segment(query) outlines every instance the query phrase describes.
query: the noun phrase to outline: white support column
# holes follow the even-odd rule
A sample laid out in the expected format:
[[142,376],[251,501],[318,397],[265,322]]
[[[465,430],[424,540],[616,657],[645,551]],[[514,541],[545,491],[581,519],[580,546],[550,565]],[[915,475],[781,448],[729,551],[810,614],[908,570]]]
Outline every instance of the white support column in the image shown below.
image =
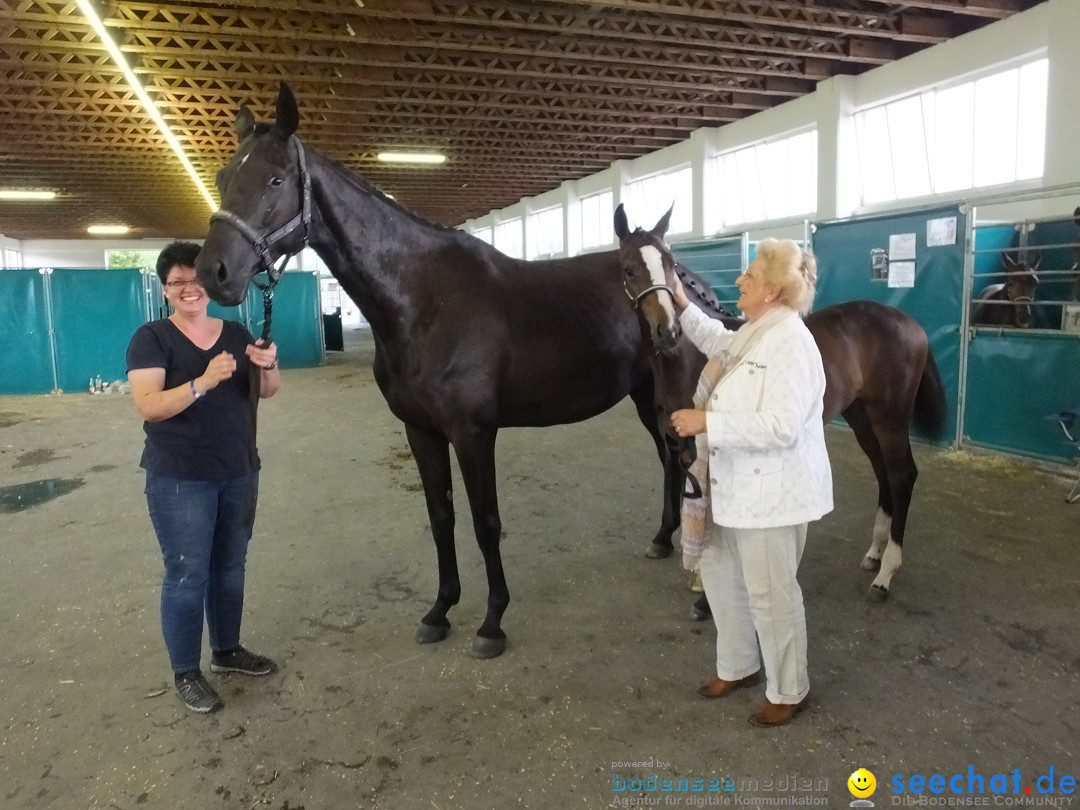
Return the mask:
[[851,117],[855,104],[855,77],[840,75],[818,83],[814,96],[817,103],[818,164],[816,220],[821,221],[850,216],[858,205],[858,155],[853,122]]
[[1044,176],[1048,185],[1060,185],[1080,183],[1080,159],[1077,152],[1077,135],[1080,131],[1080,107],[1077,103],[1077,78],[1080,73],[1080,4],[1076,0],[1048,0],[1044,7],[1047,21],[1047,53],[1049,60],[1047,96],[1046,147]]

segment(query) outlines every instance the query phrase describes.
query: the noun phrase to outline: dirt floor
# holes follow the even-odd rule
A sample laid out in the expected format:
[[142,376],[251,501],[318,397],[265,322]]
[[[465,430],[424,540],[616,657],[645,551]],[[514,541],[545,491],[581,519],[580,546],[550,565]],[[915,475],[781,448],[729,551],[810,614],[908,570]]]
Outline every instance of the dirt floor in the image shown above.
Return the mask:
[[693,689],[713,672],[712,624],[688,621],[691,598],[677,560],[656,562],[642,555],[658,523],[660,468],[629,403],[579,426],[502,432],[498,446],[506,569],[513,598],[504,623],[511,645],[498,660],[476,661],[467,652],[485,610],[486,584],[458,482],[458,534],[464,594],[447,641],[422,648],[412,638],[436,591],[435,558],[419,483],[400,424],[392,417],[371,379],[371,342],[355,332],[350,350],[317,369],[285,371],[283,393],[260,409],[264,488],[250,556],[244,641],[280,661],[280,673],[264,679],[211,675],[227,705],[211,717],[187,714],[175,696],[157,622],[161,565],[142,495],[141,428],[127,395],[76,395],[0,398],[0,649],[0,808],[272,808],[276,810],[749,806],[847,806],[847,776],[861,766],[876,774],[878,807],[919,800],[917,776],[941,775],[968,791],[984,776],[984,795],[920,794],[942,804],[1054,802],[1069,807],[1068,779],[1080,772],[1080,629],[1077,622],[1079,505],[1064,504],[1069,480],[997,458],[919,447],[920,472],[903,566],[886,605],[864,601],[871,575],[858,568],[872,528],[875,494],[868,464],[845,429],[827,431],[836,482],[836,512],[812,527],[801,574],[808,614],[812,706],[787,728],[762,731],[745,722],[763,692],[746,689],[718,703],[697,699]]

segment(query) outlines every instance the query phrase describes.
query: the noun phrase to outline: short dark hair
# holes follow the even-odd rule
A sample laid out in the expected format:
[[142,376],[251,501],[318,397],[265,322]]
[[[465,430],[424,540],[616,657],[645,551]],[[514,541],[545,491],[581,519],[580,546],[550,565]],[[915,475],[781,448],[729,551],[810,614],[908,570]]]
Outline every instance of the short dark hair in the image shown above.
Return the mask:
[[167,245],[159,254],[156,264],[156,271],[162,283],[166,282],[170,270],[177,265],[188,267],[193,267],[201,248],[199,244],[177,240]]

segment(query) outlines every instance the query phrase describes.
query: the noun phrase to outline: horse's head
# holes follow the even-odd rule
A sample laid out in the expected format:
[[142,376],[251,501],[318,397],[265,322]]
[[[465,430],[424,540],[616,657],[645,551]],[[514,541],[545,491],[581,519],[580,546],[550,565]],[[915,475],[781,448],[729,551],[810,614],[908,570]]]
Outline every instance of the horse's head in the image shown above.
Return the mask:
[[273,263],[282,256],[296,254],[306,245],[310,218],[310,183],[303,146],[295,136],[299,118],[296,101],[289,87],[282,83],[277,100],[276,121],[272,124],[258,124],[246,106],[240,108],[234,121],[239,143],[235,156],[216,176],[222,208],[213,214],[207,236],[196,262],[197,277],[210,296],[220,304],[235,305],[245,300],[250,279],[262,270],[271,273]]
[[624,287],[635,309],[639,309],[648,325],[651,340],[657,349],[664,352],[672,352],[676,347],[682,332],[674,306],[672,287],[677,262],[664,240],[672,212],[670,208],[649,232],[641,228],[630,231],[624,207],[621,203],[614,213],[614,230],[620,241],[620,258]]
[[1007,272],[1005,284],[1005,292],[1008,299],[1016,305],[1014,309],[1014,324],[1020,328],[1030,328],[1032,324],[1032,304],[1039,281],[1036,272],[1041,264],[1041,255],[1037,255],[1031,264],[1023,260],[1016,260],[1006,253],[1003,257],[1004,266]]

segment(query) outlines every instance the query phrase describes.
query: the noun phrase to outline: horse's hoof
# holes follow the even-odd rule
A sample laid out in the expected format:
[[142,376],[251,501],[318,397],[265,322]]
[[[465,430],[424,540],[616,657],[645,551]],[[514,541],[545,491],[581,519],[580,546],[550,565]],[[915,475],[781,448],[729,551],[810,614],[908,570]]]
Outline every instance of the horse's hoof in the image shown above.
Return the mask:
[[416,631],[415,638],[416,642],[423,644],[427,644],[439,642],[445,640],[449,634],[450,630],[449,624],[442,626],[432,625],[421,623]]
[[696,605],[691,608],[689,615],[690,620],[694,622],[706,621],[710,618],[711,612],[698,607]]
[[861,570],[872,571],[879,571],[881,563],[880,559],[876,559],[869,557],[864,557],[860,564]]
[[480,659],[488,659],[497,657],[505,651],[507,643],[506,638],[490,638],[479,636],[474,637],[470,654],[473,658]]
[[669,545],[661,545],[656,543],[652,543],[645,553],[645,557],[651,559],[665,559],[671,556],[673,552],[673,546]]
[[867,597],[868,601],[875,603],[883,603],[887,601],[889,594],[889,590],[888,589],[878,585],[872,585],[869,590]]

